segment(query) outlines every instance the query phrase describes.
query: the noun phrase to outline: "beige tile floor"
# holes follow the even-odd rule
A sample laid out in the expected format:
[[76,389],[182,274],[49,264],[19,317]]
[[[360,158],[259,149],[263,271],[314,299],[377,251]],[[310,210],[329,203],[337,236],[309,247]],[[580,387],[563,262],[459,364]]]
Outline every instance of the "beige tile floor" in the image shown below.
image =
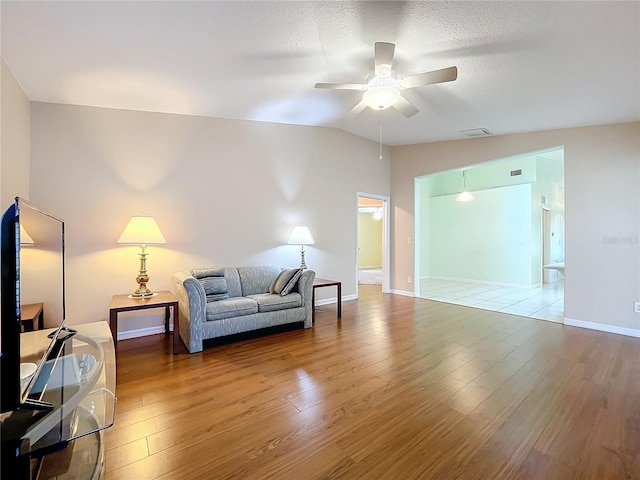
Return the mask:
[[420,285],[420,297],[427,299],[513,314],[515,315],[562,323],[564,315],[564,279],[535,288],[527,287],[510,287],[490,285],[468,281],[460,281],[437,279],[422,279]]
[[365,268],[363,269],[359,269],[358,278],[358,284],[382,284],[383,276],[383,272],[382,268]]

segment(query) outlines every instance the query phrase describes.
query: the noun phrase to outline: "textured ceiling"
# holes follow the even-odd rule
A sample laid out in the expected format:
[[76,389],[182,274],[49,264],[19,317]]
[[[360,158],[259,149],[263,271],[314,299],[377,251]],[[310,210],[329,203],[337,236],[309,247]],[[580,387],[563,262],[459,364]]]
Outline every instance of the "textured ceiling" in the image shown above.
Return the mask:
[[[380,135],[387,146],[464,138],[460,130],[483,127],[500,134],[640,120],[640,2],[607,1],[603,2],[407,2],[143,1],[2,2],[0,6],[2,56],[30,100],[215,117],[337,127],[376,141]],[[367,109],[354,118],[344,116],[361,99],[362,91],[314,89],[315,82],[363,83],[373,70],[373,42],[395,42],[394,69],[402,76],[457,65],[457,81],[405,90],[402,94],[421,110],[408,120],[393,108],[380,112]]]

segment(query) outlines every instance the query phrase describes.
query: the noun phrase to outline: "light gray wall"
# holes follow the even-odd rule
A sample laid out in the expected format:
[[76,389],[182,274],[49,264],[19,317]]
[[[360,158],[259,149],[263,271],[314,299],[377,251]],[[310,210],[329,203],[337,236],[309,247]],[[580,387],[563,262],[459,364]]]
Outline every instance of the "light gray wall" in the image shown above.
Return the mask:
[[[32,200],[65,219],[67,243],[67,315],[71,324],[106,319],[111,295],[133,292],[138,268],[138,248],[115,245],[130,216],[142,213],[155,216],[168,244],[149,248],[148,268],[151,290],[169,289],[173,272],[198,267],[267,264],[294,266],[300,263],[299,247],[285,245],[293,225],[307,224],[317,244],[306,247],[306,264],[320,276],[343,281],[343,296],[356,296],[356,199],[358,190],[389,195],[389,160],[380,161],[377,143],[334,129],[94,108],[32,103]],[[161,325],[161,313],[156,318],[121,321],[120,331]],[[318,290],[319,299],[335,296],[335,292]]]
[[565,216],[565,318],[571,323],[610,329],[621,333],[640,334],[640,315],[633,312],[633,303],[640,300],[640,121],[622,124],[556,130],[532,133],[397,147],[392,148],[391,187],[394,208],[391,220],[392,236],[391,288],[396,291],[412,292],[406,277],[413,275],[414,263],[413,245],[408,245],[406,239],[414,235],[414,179],[420,176],[531,152],[543,151],[564,146]]
[[10,204],[17,195],[28,199],[29,195],[30,135],[30,103],[14,76],[3,60],[1,60],[0,85],[0,206],[3,212]]

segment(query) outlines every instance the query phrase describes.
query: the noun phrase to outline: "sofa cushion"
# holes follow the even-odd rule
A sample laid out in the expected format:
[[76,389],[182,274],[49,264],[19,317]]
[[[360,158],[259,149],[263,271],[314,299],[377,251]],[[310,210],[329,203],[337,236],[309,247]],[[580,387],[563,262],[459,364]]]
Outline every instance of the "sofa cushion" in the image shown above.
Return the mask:
[[242,296],[246,296],[270,292],[269,291],[269,287],[275,278],[277,277],[281,270],[278,266],[246,266],[244,267],[238,267],[237,270],[239,275],[242,292]]
[[224,277],[206,277],[199,280],[203,286],[207,298],[207,302],[223,300],[229,298],[228,290],[226,281]]
[[293,308],[302,306],[302,298],[300,294],[295,292],[285,296],[275,293],[259,294],[248,297],[255,301],[258,305],[258,312],[269,312]]
[[303,272],[303,269],[298,269],[296,273],[294,275],[285,286],[280,293],[283,297],[287,295],[293,290],[296,285],[298,281],[298,280]]
[[258,312],[258,304],[254,299],[243,297],[232,297],[228,299],[207,303],[206,308],[206,321],[212,321],[239,316],[254,314]]
[[192,276],[200,280],[207,277],[224,277],[225,273],[224,268],[209,268],[207,269],[196,269],[191,271]]
[[[274,293],[286,295],[290,291],[292,287],[298,279],[303,270],[297,268],[283,269],[276,278],[271,284],[269,288],[269,293]],[[281,292],[286,289],[286,294]],[[292,283],[293,285],[289,285]]]

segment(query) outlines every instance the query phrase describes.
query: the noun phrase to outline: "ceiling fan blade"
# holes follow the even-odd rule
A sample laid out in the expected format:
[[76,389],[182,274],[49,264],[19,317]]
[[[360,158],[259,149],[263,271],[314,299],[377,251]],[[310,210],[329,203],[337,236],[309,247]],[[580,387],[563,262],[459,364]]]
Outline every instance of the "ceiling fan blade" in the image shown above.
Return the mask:
[[354,117],[360,113],[366,108],[367,104],[363,101],[359,103],[348,112],[347,117]]
[[350,84],[328,83],[316,83],[314,88],[327,89],[335,89],[358,90],[362,90],[366,89],[366,84]]
[[457,80],[457,67],[454,66],[446,68],[409,76],[405,77],[400,81],[400,85],[404,88],[410,88],[446,82]]
[[409,118],[418,113],[420,111],[416,107],[403,97],[399,96],[397,100],[394,102],[393,107],[402,113],[405,117]]
[[379,66],[383,65],[387,65],[391,67],[393,60],[394,52],[395,48],[395,44],[391,43],[381,42],[376,42],[374,46],[375,52],[375,65],[376,73],[378,73]]

